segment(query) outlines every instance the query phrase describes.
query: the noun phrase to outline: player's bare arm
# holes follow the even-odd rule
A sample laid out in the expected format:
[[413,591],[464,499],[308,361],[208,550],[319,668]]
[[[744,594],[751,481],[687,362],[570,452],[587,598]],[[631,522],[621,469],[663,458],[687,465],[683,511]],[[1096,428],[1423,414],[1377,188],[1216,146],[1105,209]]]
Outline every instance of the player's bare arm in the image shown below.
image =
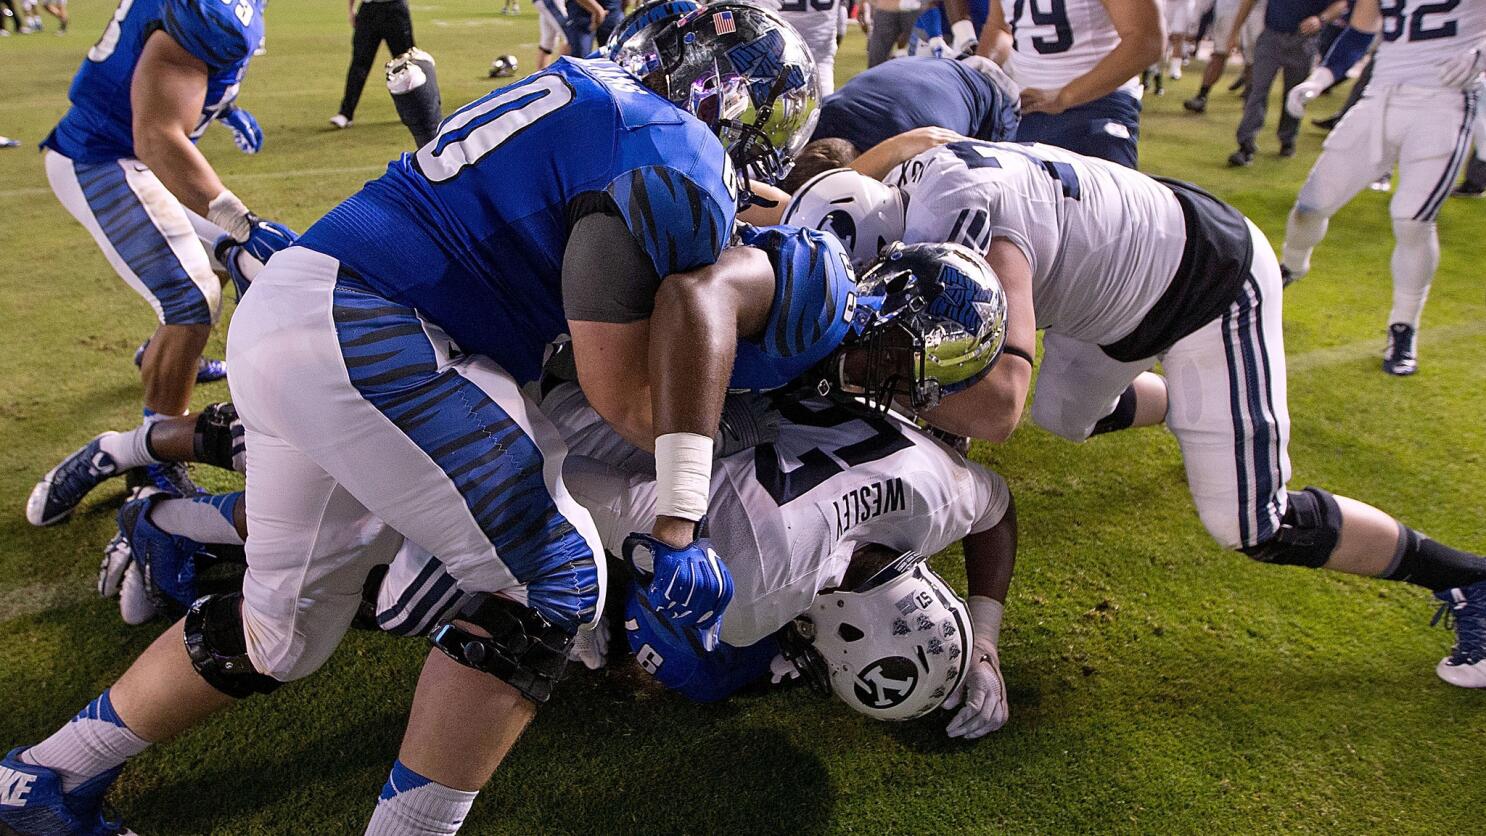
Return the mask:
[[1155,0],[1101,0],[1120,38],[1120,43],[1087,73],[1074,79],[1059,90],[1029,88],[1022,90],[1022,105],[1024,113],[1045,113],[1054,114],[1108,95],[1144,69],[1160,59],[1166,36],[1163,16]]
[[897,135],[869,149],[851,162],[850,168],[873,179],[882,179],[896,166],[913,157],[934,147],[968,139],[957,132],[937,127],[922,127]]
[[1009,498],[1006,511],[999,523],[984,531],[970,534],[962,540],[968,585],[968,605],[974,638],[971,668],[960,690],[946,700],[945,709],[960,708],[946,728],[950,736],[974,739],[1001,728],[1009,718],[1009,706],[999,660],[999,635],[1006,598],[1014,567],[1017,544],[1017,525],[1014,501]]
[[1032,362],[1029,358],[1035,356],[1036,321],[1032,301],[1032,277],[1030,263],[1020,249],[1008,239],[994,239],[985,258],[1000,280],[1007,302],[1007,333],[1003,355],[988,375],[965,391],[954,394],[921,416],[935,427],[954,434],[997,442],[1008,440],[1020,421],[1032,378]]
[[155,31],[146,43],[131,85],[134,145],[137,157],[152,169],[171,192],[190,210],[204,217],[212,200],[225,191],[225,187],[205,157],[189,137],[200,119],[208,84],[208,67],[163,31]]
[[980,34],[977,54],[989,59],[1004,67],[1010,58],[1013,47],[1013,37],[999,2],[990,2],[987,19]]

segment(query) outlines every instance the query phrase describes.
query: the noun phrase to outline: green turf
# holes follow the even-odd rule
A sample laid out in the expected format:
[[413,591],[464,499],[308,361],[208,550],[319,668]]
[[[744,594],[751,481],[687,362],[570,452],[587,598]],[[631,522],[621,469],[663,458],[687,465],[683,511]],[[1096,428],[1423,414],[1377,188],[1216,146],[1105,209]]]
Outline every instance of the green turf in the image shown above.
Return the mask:
[[[1017,495],[1024,543],[1002,648],[1013,701],[1009,726],[974,746],[945,740],[941,718],[900,726],[873,723],[799,691],[742,697],[723,707],[698,707],[636,685],[634,670],[574,677],[534,724],[472,811],[468,832],[1016,832],[1477,831],[1486,794],[1486,695],[1442,685],[1431,671],[1451,637],[1427,626],[1433,603],[1424,592],[1300,570],[1260,567],[1211,545],[1190,506],[1175,442],[1161,430],[1137,431],[1073,447],[1027,426],[1009,446],[977,452],[1006,473]],[[60,457],[102,428],[130,426],[137,416],[137,377],[128,359],[153,318],[49,193],[38,155],[30,148],[0,152],[0,444],[0,723],[0,744],[34,742],[107,685],[159,629],[123,627],[114,605],[92,595],[94,573],[120,494],[101,489],[66,526],[32,530],[20,513],[29,486]],[[1482,369],[1486,364],[1479,258],[1486,204],[1450,201],[1440,224],[1445,256],[1426,317],[1419,376],[1388,379],[1377,368],[1389,295],[1387,197],[1365,192],[1336,219],[1311,276],[1286,294],[1295,485],[1318,484],[1376,502],[1443,540],[1486,550]],[[418,643],[356,634],[315,678],[248,702],[126,769],[112,800],[145,833],[351,833],[363,822],[391,763],[423,649]],[[217,127],[201,144],[228,184],[256,210],[302,229],[406,146],[388,98],[372,81],[353,130],[333,133],[324,122],[336,109],[350,40],[341,3],[274,0],[267,57],[256,59],[241,102],[257,114],[269,138],[261,156],[243,157]],[[1269,133],[1251,170],[1226,170],[1238,99],[1218,92],[1205,119],[1181,112],[1194,79],[1147,103],[1142,158],[1148,170],[1192,180],[1231,200],[1278,240],[1286,211],[1322,137],[1306,127],[1295,160],[1279,160]],[[68,78],[113,5],[105,0],[73,0],[74,33],[0,39],[0,132],[35,143],[63,112]],[[452,107],[489,89],[484,71],[495,54],[513,52],[530,67],[536,20],[498,16],[498,0],[439,0],[413,5],[419,41],[437,57],[445,100]],[[838,77],[861,69],[863,41],[855,32],[844,46]],[[200,390],[197,404],[227,397],[219,383]],[[962,584],[954,559],[937,564]],[[1314,105],[1320,114],[1340,103],[1335,95]]]

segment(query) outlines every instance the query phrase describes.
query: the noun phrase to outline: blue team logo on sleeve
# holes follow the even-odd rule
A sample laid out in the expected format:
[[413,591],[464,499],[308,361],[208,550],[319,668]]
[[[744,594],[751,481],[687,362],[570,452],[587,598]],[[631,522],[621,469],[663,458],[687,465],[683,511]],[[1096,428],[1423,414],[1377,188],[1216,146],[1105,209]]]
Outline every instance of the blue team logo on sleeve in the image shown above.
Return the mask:
[[164,5],[163,24],[165,31],[185,49],[213,69],[220,69],[248,60],[264,34],[259,0],[166,0]]
[[707,192],[690,178],[673,169],[662,166],[645,166],[624,173],[607,187],[606,192],[614,201],[631,232],[651,259],[658,276],[662,277],[714,263],[732,226],[733,208],[722,206]]

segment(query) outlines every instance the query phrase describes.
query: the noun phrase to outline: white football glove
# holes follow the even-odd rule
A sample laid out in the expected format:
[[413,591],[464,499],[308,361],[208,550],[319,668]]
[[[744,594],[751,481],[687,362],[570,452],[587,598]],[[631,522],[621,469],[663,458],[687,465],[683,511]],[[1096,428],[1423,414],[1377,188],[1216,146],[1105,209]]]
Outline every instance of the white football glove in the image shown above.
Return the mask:
[[1286,112],[1292,117],[1298,119],[1303,117],[1307,105],[1335,82],[1334,74],[1327,67],[1321,66],[1313,70],[1306,80],[1292,88],[1286,99]]
[[942,707],[947,709],[960,708],[945,729],[949,737],[973,740],[1002,727],[1010,717],[1004,681],[1000,670],[998,657],[994,647],[975,649],[976,660],[972,664],[960,688],[947,698]]
[[592,629],[580,628],[577,632],[568,652],[569,660],[580,661],[588,670],[599,670],[605,666],[607,657],[608,633],[608,621],[602,616]]
[[146,591],[143,573],[138,564],[130,560],[119,591],[119,603],[121,615],[126,624],[133,625],[142,624],[154,618],[157,612]]
[[1460,52],[1440,65],[1439,74],[1440,80],[1447,86],[1465,89],[1473,85],[1486,67],[1486,51],[1480,43],[1473,48]]
[[975,54],[978,47],[978,35],[972,23],[969,19],[955,22],[951,27],[952,50],[956,56],[965,56]]

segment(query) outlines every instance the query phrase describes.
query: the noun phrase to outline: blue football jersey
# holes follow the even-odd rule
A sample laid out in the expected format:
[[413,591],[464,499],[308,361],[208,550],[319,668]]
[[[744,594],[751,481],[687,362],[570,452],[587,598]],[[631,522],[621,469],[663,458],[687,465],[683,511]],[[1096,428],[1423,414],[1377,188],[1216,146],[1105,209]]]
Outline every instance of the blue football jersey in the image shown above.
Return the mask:
[[198,138],[218,113],[232,103],[249,61],[263,34],[261,0],[121,0],[100,39],[90,48],[69,89],[70,108],[42,145],[81,163],[100,163],[134,156],[130,91],[133,75],[147,39],[157,30],[163,30],[187,51],[207,65],[209,78],[204,110],[192,138]]
[[561,267],[570,227],[585,210],[617,211],[660,277],[713,263],[728,240],[737,206],[735,176],[720,142],[707,127],[609,61],[561,59],[550,68],[475,101],[446,118],[437,137],[417,151],[391,162],[387,172],[327,214],[299,239],[299,244],[339,259],[376,292],[412,308],[448,333],[463,351],[490,356],[522,383],[537,378],[546,345],[567,331],[561,295]]

